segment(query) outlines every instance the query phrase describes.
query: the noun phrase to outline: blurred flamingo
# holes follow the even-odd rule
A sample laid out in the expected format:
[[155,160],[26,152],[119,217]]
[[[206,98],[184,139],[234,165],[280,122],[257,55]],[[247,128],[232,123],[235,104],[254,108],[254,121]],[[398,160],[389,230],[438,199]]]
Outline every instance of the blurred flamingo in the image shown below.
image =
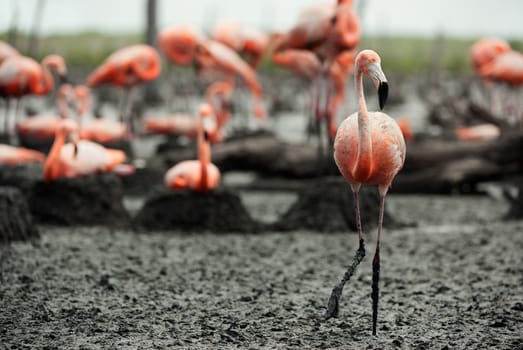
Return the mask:
[[[207,130],[209,141],[213,143],[221,142],[223,138],[222,128],[229,116],[229,105],[233,87],[232,85],[226,82],[215,82],[208,87],[206,91],[206,101],[212,111],[212,119],[208,119],[207,124]],[[197,138],[200,122],[199,118],[190,114],[178,113],[177,114],[162,116],[149,116],[144,119],[144,130],[148,133],[162,134],[172,136],[184,136],[190,138]]]
[[455,134],[458,139],[466,141],[477,142],[485,141],[495,139],[500,136],[500,130],[498,126],[488,123],[471,126],[465,126],[459,127],[455,129]]
[[475,72],[479,75],[480,71],[484,65],[490,63],[500,54],[507,52],[511,50],[510,46],[505,40],[498,38],[489,37],[485,38],[482,38],[474,43],[471,48],[469,53],[470,59],[471,64]]
[[14,165],[28,163],[36,162],[43,163],[45,159],[45,155],[43,153],[25,148],[21,147],[16,147],[4,144],[0,144],[0,165]]
[[252,68],[256,69],[261,61],[268,45],[269,41],[268,35],[255,27],[247,26],[234,22],[222,22],[215,27],[212,36],[213,39],[226,45],[240,54],[248,63]]
[[[291,57],[298,58],[302,61],[298,65],[305,68],[292,68],[294,72],[305,73],[313,79],[311,86],[312,106],[316,121],[316,130],[319,141],[319,161],[323,156],[321,134],[321,121],[325,121],[327,125],[326,132],[331,144],[336,130],[336,113],[344,97],[345,82],[352,68],[353,56],[353,51],[359,43],[361,37],[359,20],[352,8],[352,0],[338,0],[338,2],[315,4],[304,9],[300,14],[295,25],[286,34],[273,36],[270,46],[273,53],[272,58],[274,62],[288,67],[293,65]],[[289,56],[284,56],[290,51]],[[332,96],[333,89],[335,94]]]
[[77,112],[80,112],[86,108],[87,101],[85,101],[84,93],[85,86],[78,86],[74,88],[69,84],[62,84],[58,90],[56,98],[56,105],[59,112],[59,116],[55,115],[36,115],[25,119],[16,124],[16,128],[17,134],[22,138],[50,139],[54,139],[57,129],[62,119],[71,118],[69,110],[71,107],[75,108]]
[[363,91],[363,75],[370,77],[378,90],[380,109],[384,106],[388,92],[387,80],[381,68],[381,60],[377,53],[371,50],[363,50],[356,56],[356,82],[359,107],[358,112],[352,114],[343,121],[338,129],[334,144],[334,158],[341,173],[349,183],[354,194],[354,199],[359,240],[359,247],[352,264],[344,275],[341,281],[333,290],[328,305],[327,318],[338,316],[340,299],[344,284],[349,280],[355,269],[365,255],[365,250],[360,217],[358,193],[362,184],[378,185],[380,197],[378,231],[375,255],[373,259],[372,297],[373,303],[373,321],[372,332],[376,334],[377,317],[379,293],[380,247],[385,197],[388,190],[395,176],[401,169],[405,159],[406,145],[400,129],[396,122],[386,114],[381,112],[368,112]]
[[87,77],[87,86],[94,87],[106,83],[124,88],[124,94],[121,106],[120,116],[120,120],[126,124],[129,131],[129,135],[132,135],[131,107],[132,103],[130,96],[131,89],[139,84],[156,79],[159,75],[161,70],[161,64],[159,54],[153,47],[147,45],[139,44],[123,48],[113,53],[97,68]]
[[413,141],[414,139],[414,134],[411,127],[410,120],[408,117],[404,116],[404,117],[397,118],[396,122],[400,128],[406,142],[409,143]]
[[227,80],[228,78],[237,76],[242,78],[253,97],[253,113],[258,120],[263,121],[266,115],[263,99],[263,90],[261,85],[258,81],[255,71],[244,61],[240,57],[236,52],[223,44],[213,40],[209,40],[197,47],[199,48],[196,56],[196,60],[200,67],[208,71],[214,71],[218,73],[220,80]]
[[[78,140],[78,125],[73,119],[63,119],[58,127],[54,143],[44,164],[44,179],[47,181],[52,181],[62,177],[75,177],[83,175],[101,172],[114,171],[126,174],[133,171],[133,167],[125,164],[126,156],[124,152],[119,150],[107,149],[96,143],[85,140]],[[67,137],[71,137],[73,143],[66,143]]]
[[185,189],[201,192],[207,192],[216,188],[220,182],[220,170],[211,162],[210,145],[208,138],[208,132],[206,126],[206,120],[213,114],[212,109],[209,105],[205,104],[200,107],[199,113],[197,145],[198,149],[198,160],[191,160],[183,161],[175,165],[167,171],[164,177],[165,186],[174,190]]
[[[44,58],[40,64],[31,58],[18,55],[14,55],[6,58],[0,66],[0,97],[6,99],[14,98],[15,102],[15,106],[13,114],[15,119],[19,105],[19,100],[24,96],[35,94],[36,95],[45,95],[52,91],[54,87],[53,77],[50,70],[55,71],[61,80],[65,80],[67,71],[64,59],[58,55],[49,55]],[[6,116],[4,122],[4,129],[6,133],[12,134],[9,118],[6,111]],[[9,100],[6,108],[9,109]]]
[[2,64],[5,59],[11,56],[17,56],[21,54],[13,47],[7,43],[3,41],[0,41],[0,65]]

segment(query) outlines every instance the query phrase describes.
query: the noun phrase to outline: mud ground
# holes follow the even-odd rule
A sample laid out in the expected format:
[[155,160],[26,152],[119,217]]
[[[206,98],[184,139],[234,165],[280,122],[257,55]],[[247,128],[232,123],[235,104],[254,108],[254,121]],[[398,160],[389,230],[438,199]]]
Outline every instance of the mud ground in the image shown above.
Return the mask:
[[[504,222],[500,220],[508,209],[506,203],[486,196],[391,196],[386,203],[393,215],[416,226],[385,230],[382,244],[381,294],[377,336],[371,336],[371,258],[374,248],[375,230],[366,233],[368,254],[345,289],[340,319],[324,321],[323,316],[331,289],[342,275],[357,246],[357,236],[352,233],[295,232],[254,234],[196,234],[188,232],[137,232],[99,227],[62,228],[41,226],[42,239],[0,247],[0,348],[11,349],[37,348],[58,349],[154,349],[158,348],[201,349],[304,349],[523,349],[523,222]],[[291,204],[294,196],[245,191],[242,200],[253,216],[259,220],[272,221]]]

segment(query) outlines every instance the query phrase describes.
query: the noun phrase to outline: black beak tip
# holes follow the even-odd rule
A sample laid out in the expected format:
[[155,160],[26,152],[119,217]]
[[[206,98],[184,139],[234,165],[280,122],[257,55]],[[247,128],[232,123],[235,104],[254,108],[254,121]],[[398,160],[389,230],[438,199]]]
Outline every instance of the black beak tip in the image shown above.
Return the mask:
[[67,75],[60,75],[59,78],[61,84],[65,84],[69,83],[69,80]]
[[75,142],[74,144],[74,148],[73,146],[74,150],[73,153],[73,157],[76,158],[78,153],[78,146]]
[[208,131],[204,131],[203,136],[204,136],[204,140],[207,142],[209,142],[210,138],[209,132]]
[[380,109],[383,109],[386,103],[388,95],[388,83],[386,82],[380,82],[379,89],[378,87],[379,105]]

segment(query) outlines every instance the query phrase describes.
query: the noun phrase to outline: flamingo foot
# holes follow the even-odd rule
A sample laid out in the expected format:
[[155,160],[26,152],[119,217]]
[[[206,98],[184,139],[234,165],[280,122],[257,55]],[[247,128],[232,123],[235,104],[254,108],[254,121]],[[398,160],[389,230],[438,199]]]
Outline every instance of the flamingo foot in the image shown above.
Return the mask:
[[351,264],[348,268],[339,284],[334,287],[331,293],[328,303],[327,310],[325,316],[326,321],[331,318],[338,318],[340,311],[340,301],[344,286],[348,282],[358,266],[365,256],[365,248],[364,241],[362,238],[359,243],[359,247],[355,255]]

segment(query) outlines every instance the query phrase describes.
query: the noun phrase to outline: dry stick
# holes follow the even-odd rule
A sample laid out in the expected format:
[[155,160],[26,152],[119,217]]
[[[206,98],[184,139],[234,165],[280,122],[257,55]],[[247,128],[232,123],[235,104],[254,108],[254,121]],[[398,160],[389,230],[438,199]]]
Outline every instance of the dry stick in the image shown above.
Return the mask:
[[354,195],[354,199],[356,215],[356,219],[359,236],[359,247],[355,255],[351,264],[348,268],[339,284],[334,287],[331,293],[328,303],[325,319],[334,318],[339,318],[339,306],[340,300],[343,290],[345,284],[349,281],[355,270],[365,256],[365,249],[364,240],[362,234],[362,229],[360,213],[359,208],[358,190],[354,191]]

